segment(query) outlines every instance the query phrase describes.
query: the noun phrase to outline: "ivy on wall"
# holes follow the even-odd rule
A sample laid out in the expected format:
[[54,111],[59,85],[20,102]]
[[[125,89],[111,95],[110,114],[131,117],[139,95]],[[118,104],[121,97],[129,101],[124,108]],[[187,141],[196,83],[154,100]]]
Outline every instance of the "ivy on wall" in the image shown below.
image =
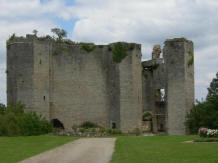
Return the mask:
[[190,58],[188,62],[188,67],[192,65],[193,65],[194,61],[194,59],[193,52],[191,51],[188,52]]
[[88,53],[92,52],[95,48],[96,46],[93,44],[83,43],[81,47],[81,49],[87,52]]
[[112,57],[114,62],[119,63],[127,56],[127,48],[124,46],[125,45],[120,42],[117,43],[115,43],[113,48],[112,49]]
[[135,46],[135,43],[130,43],[129,50],[132,50],[130,51],[134,50]]

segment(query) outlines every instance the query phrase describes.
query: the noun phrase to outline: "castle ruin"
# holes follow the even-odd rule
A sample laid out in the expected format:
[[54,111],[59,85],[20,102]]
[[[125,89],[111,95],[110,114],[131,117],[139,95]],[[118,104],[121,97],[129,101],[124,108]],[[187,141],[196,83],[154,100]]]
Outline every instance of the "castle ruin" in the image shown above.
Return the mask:
[[[150,131],[157,132],[161,131],[171,134],[185,134],[187,131],[184,123],[187,111],[194,105],[194,63],[193,44],[191,41],[181,38],[166,40],[163,50],[163,58],[160,57],[161,49],[159,45],[154,46],[152,54],[152,60],[146,61],[141,61],[141,44],[119,42],[106,45],[97,45],[85,43],[80,43],[58,42],[50,38],[38,38],[33,35],[28,35],[24,38],[16,37],[7,42],[7,103],[11,105],[21,102],[26,105],[26,111],[31,110],[42,114],[49,120],[59,120],[63,125],[65,129],[70,130],[73,125],[79,125],[86,121],[94,122],[106,128],[114,128],[119,129],[123,132],[130,132],[137,128],[142,129],[145,125]],[[150,113],[151,119],[143,122],[143,114]]]

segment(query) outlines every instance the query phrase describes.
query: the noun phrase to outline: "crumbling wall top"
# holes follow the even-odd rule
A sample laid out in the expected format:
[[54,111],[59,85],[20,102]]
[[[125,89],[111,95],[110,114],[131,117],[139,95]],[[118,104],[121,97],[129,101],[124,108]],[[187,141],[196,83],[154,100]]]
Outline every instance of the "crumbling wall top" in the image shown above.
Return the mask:
[[154,45],[152,53],[152,59],[155,59],[160,58],[161,50],[161,46],[159,45]]
[[182,38],[178,38],[168,39],[163,43],[172,42],[193,42],[183,37]]

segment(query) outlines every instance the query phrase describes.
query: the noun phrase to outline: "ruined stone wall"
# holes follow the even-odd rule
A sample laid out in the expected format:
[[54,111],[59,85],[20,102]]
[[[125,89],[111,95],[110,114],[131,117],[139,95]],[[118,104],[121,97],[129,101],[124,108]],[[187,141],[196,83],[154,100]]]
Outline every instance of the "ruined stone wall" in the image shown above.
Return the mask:
[[[156,132],[162,123],[166,124],[166,131],[170,134],[184,134],[187,132],[184,124],[187,111],[191,108],[194,103],[194,64],[193,43],[185,39],[178,39],[166,40],[164,48],[163,59],[159,58],[161,49],[160,46],[155,46],[152,60],[141,63],[141,45],[135,44],[121,43],[125,46],[128,55],[119,63],[116,63],[113,58],[113,50],[115,43],[107,45],[92,45],[94,48],[89,52],[83,46],[87,44],[59,43],[51,39],[40,39],[30,35],[25,38],[15,38],[7,43],[7,103],[14,105],[20,101],[25,104],[27,109],[41,113],[49,120],[58,119],[64,124],[65,129],[71,129],[72,125],[79,125],[85,121],[90,121],[95,122],[107,128],[112,128],[112,123],[116,124],[116,128],[120,129],[124,132],[132,131],[136,128],[141,128],[142,111],[149,111],[153,113],[153,131]],[[160,100],[159,89],[165,89],[166,101],[164,107],[157,105]],[[165,120],[160,116],[165,115]]]
[[[70,129],[74,125],[79,125],[85,121],[90,121],[95,122],[107,128],[111,128],[114,122],[117,128],[125,132],[132,131],[133,129],[141,127],[142,101],[141,64],[141,49],[140,45],[134,44],[134,48],[128,49],[130,44],[122,43],[126,46],[128,55],[119,63],[114,62],[112,56],[112,51],[114,44],[95,46],[93,50],[88,53],[83,47],[84,44],[74,44],[58,43],[53,40],[40,40],[31,36],[31,40],[25,39],[31,46],[24,45],[24,51],[21,50],[22,46],[15,41],[12,50],[8,49],[8,66],[12,74],[8,76],[8,87],[13,89],[14,93],[8,93],[8,103],[17,103],[18,99],[27,106],[27,108],[43,114],[48,119],[59,119],[64,125],[65,129]],[[14,84],[19,79],[16,75],[17,71],[9,66],[14,66],[15,56],[23,61],[18,63],[22,69],[25,64],[30,66],[25,70],[29,72],[26,80],[32,83],[28,85],[32,94],[28,93],[28,90],[24,90],[25,96],[16,95],[16,92],[21,93],[21,86],[15,87]],[[31,62],[23,59],[27,52],[27,48],[30,48]],[[21,68],[18,72],[25,73]],[[14,55],[16,50],[18,54]]]
[[86,51],[82,50],[80,46],[66,46],[55,44],[53,47],[53,51],[60,49],[60,53],[53,55],[52,60],[52,72],[53,70],[52,78],[52,82],[53,88],[52,92],[53,96],[53,107],[52,118],[57,118],[64,123],[66,128],[70,128],[73,124],[78,125],[85,121],[95,122],[101,125],[106,127],[110,127],[110,121],[109,117],[110,109],[110,93],[107,87],[110,87],[106,81],[106,75],[105,75],[107,66],[113,66],[109,65],[103,63],[108,61],[108,55],[104,51],[108,50],[105,48],[95,48],[92,52],[88,53]]
[[52,60],[52,97],[52,118],[58,118],[64,123],[67,128],[70,128],[73,123],[78,125],[85,121],[90,121],[95,122],[105,127],[110,128],[112,123],[116,123],[116,127],[126,132],[134,129],[135,128],[140,128],[140,120],[142,108],[141,100],[140,85],[137,81],[141,81],[141,67],[140,56],[141,58],[140,48],[133,50],[128,51],[128,56],[119,63],[115,63],[112,58],[112,52],[110,49],[114,45],[96,46],[92,52],[86,52],[80,45],[68,46],[55,44],[53,47],[53,53],[60,50],[60,54],[53,55]]
[[163,59],[164,58],[156,58],[151,60],[142,62],[143,70],[143,75],[142,73],[143,81],[143,112],[148,112],[152,113],[152,127],[153,125],[152,131],[156,133],[161,127],[162,124],[164,129],[165,129],[165,108],[164,104],[161,100],[161,96],[160,91],[161,89],[165,89],[166,85],[165,65]]

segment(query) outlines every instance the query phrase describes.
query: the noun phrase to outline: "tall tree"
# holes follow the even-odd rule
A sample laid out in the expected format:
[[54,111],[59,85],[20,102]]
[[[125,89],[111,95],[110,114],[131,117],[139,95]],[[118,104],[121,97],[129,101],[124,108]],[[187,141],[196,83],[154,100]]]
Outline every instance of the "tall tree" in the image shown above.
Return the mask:
[[209,86],[208,91],[207,100],[208,100],[216,98],[218,98],[218,73],[217,71],[216,76],[212,81],[210,84],[210,88]]
[[37,36],[38,31],[35,29],[32,31],[35,36]]
[[52,31],[50,32],[52,32],[56,34],[58,38],[56,39],[60,41],[61,40],[65,37],[67,36],[67,32],[63,29],[58,28],[54,28],[50,30]]
[[191,133],[197,133],[199,128],[201,127],[205,127],[214,129],[218,129],[218,87],[218,73],[217,73],[215,78],[211,81],[210,86],[208,89],[208,93],[207,97],[205,101],[201,102],[198,101],[196,105],[189,111],[191,112],[187,114],[187,119],[186,124],[188,127]]

